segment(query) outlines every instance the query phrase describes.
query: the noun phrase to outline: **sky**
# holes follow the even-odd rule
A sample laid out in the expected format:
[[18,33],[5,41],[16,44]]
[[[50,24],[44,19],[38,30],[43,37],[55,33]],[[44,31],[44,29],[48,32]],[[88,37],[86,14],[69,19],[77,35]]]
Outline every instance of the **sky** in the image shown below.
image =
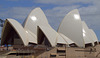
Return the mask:
[[[67,13],[74,9],[78,9],[81,17],[82,21],[85,21],[89,28],[94,30],[99,40],[100,40],[100,0],[0,0],[0,18],[4,20],[4,19],[9,18],[15,19],[16,20],[20,23],[22,24],[23,22],[30,12],[32,10],[37,7],[40,7],[44,12],[47,18],[49,23],[51,26],[52,27],[56,30],[57,30],[59,25],[66,14],[69,14]],[[1,28],[0,30],[0,35],[1,33]]]

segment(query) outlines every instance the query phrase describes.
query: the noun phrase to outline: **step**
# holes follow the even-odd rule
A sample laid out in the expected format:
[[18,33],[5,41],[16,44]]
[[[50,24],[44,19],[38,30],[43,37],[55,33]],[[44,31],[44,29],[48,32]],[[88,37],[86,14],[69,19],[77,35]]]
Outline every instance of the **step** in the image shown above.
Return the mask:
[[57,48],[57,53],[66,53],[66,49],[64,48]]
[[56,57],[57,55],[57,53],[52,53],[51,52],[50,57]]

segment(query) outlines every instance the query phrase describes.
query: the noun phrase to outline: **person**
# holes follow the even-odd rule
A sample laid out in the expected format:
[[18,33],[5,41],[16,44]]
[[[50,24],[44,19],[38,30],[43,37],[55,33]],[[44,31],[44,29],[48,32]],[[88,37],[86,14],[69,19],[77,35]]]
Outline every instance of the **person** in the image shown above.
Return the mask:
[[7,51],[9,47],[7,43]]
[[49,51],[49,48],[47,46],[46,50]]
[[96,52],[96,48],[94,48],[94,52]]
[[6,47],[7,47],[6,43],[5,46]]
[[90,48],[90,55],[91,53],[93,50],[94,49]]

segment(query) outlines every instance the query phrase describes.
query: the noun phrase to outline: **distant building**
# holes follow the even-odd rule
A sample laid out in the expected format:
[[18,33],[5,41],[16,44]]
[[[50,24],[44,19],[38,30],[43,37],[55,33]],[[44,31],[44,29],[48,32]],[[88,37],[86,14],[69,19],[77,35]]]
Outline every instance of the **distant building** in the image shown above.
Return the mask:
[[65,16],[60,25],[57,32],[50,26],[45,15],[41,9],[39,8],[37,8],[31,11],[31,12],[24,22],[23,26],[15,20],[13,19],[11,19],[9,18],[5,20],[5,23],[2,31],[1,42],[2,45],[6,44],[17,45],[24,45],[26,46],[30,44],[36,45],[37,44],[41,44],[52,47],[59,46],[65,46],[67,45],[69,47],[80,47],[84,48],[88,46],[95,46],[98,42],[98,40],[93,30],[88,28],[85,22],[83,20],[82,22],[79,14],[79,13],[77,9],[73,10]]

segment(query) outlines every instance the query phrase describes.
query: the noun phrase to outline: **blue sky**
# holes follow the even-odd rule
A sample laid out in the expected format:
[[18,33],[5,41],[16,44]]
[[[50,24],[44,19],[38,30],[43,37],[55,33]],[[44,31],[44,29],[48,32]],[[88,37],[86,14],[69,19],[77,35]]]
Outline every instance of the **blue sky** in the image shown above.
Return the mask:
[[89,27],[90,28],[94,30],[97,35],[99,40],[100,40],[100,5],[99,7],[100,3],[100,0],[0,0],[0,18],[2,19],[11,18],[16,20],[21,23],[23,23],[23,22],[32,9],[36,8],[37,7],[43,8],[42,9],[46,15],[49,22],[52,27],[53,27],[56,31],[60,23],[64,17],[67,13],[74,9],[78,9],[80,13],[81,17],[82,20],[86,22]]

